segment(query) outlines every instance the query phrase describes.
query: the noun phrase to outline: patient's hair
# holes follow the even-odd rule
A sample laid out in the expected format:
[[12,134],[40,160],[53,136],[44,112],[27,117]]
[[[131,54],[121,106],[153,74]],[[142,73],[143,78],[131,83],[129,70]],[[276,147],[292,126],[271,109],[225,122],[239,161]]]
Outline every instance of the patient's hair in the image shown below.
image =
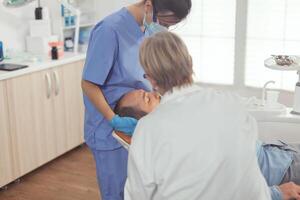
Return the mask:
[[122,106],[122,101],[125,95],[122,97],[121,97],[116,106],[114,110],[115,113],[121,117],[130,117],[134,118],[138,120],[148,114],[148,113],[145,112],[135,107],[131,106]]

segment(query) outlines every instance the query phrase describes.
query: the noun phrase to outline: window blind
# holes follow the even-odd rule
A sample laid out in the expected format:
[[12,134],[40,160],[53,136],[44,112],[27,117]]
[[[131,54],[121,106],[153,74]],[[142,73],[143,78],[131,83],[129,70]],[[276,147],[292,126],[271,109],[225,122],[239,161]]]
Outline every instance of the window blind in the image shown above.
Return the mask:
[[174,27],[174,32],[179,34],[186,43],[193,58],[195,75],[195,80],[203,82],[221,84],[233,84],[234,78],[234,54],[235,32],[235,14],[236,4],[235,0],[192,0],[193,5],[191,13],[187,19],[176,27]]

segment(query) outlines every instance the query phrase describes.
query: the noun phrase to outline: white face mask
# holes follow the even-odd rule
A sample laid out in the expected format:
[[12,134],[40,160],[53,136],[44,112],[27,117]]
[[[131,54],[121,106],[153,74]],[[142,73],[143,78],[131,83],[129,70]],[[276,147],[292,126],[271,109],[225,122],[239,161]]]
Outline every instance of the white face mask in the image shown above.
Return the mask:
[[148,23],[146,19],[148,15],[144,14],[143,24],[145,28],[145,36],[150,36],[156,33],[164,31],[168,31],[169,30],[165,27],[156,22],[154,22]]

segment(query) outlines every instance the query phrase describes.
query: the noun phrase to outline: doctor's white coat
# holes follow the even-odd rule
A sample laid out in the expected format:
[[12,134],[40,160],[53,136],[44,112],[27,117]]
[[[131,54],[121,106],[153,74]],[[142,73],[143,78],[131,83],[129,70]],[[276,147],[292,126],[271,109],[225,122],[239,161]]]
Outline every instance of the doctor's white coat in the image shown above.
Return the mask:
[[232,95],[218,92],[193,85],[179,89],[174,89],[172,93],[168,93],[163,97],[160,105],[151,113],[139,121],[133,137],[129,153],[128,168],[128,177],[125,188],[125,200],[212,200],[216,199],[229,200],[266,200],[270,199],[268,187],[259,169],[256,156],[255,143],[257,139],[256,121],[246,113],[236,97]]

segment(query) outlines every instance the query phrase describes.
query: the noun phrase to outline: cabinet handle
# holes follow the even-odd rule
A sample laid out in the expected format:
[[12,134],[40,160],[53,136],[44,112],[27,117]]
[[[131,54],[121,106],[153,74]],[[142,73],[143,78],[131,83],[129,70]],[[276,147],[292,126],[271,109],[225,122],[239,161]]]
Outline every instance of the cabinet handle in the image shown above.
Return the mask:
[[48,100],[51,96],[51,89],[52,87],[51,78],[49,74],[50,73],[46,73],[45,78],[47,85],[47,89],[46,94]]
[[60,90],[60,82],[59,77],[57,71],[54,71],[53,73],[55,84],[55,95],[57,96],[59,94]]

